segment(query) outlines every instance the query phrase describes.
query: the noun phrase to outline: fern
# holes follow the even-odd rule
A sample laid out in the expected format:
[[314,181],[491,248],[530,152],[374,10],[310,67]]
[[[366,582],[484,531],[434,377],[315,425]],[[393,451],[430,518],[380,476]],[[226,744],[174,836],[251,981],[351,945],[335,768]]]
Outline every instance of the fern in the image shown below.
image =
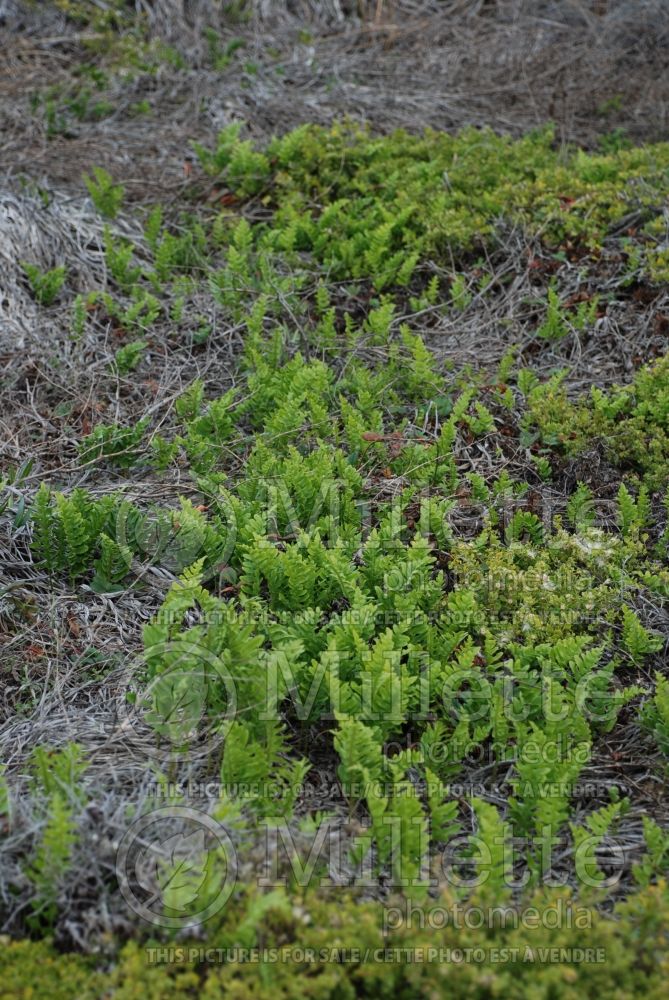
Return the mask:
[[194,420],[198,415],[202,408],[204,397],[204,384],[200,379],[196,379],[175,401],[175,413],[180,420],[189,422]]
[[[514,794],[510,801],[510,816],[514,825],[514,835],[534,835],[538,850],[529,852],[534,877],[539,876],[548,862],[548,853],[557,841],[560,829],[567,819],[573,786],[585,763],[584,754],[569,746],[565,738],[566,732],[557,724],[549,725],[544,731],[535,725],[531,725],[527,736],[522,740],[518,757],[515,765],[516,775],[511,782]],[[575,729],[574,721],[566,717],[568,733]],[[557,707],[551,697],[551,710]]]
[[141,274],[141,268],[137,266],[131,266],[135,250],[131,241],[116,239],[109,226],[105,226],[104,232],[105,248],[105,258],[108,269],[119,288],[125,291],[130,291],[138,280]]
[[472,838],[470,851],[475,867],[476,895],[478,899],[491,905],[497,905],[506,901],[510,895],[513,875],[508,847],[510,842],[511,830],[509,824],[503,820],[495,806],[480,799],[474,797],[471,802],[476,819],[476,832]]
[[402,891],[408,896],[423,896],[427,888],[426,867],[429,843],[427,819],[415,787],[407,781],[394,780],[389,794],[385,794],[378,783],[367,784],[366,801],[371,821],[369,825],[355,840],[351,849],[351,859],[359,865],[375,846],[377,872],[389,871],[389,881],[391,886]]
[[79,294],[75,298],[73,302],[70,335],[73,341],[79,341],[84,333],[86,327],[87,315],[86,301],[83,295]]
[[119,544],[103,532],[99,537],[100,555],[93,565],[95,572],[94,578],[91,582],[91,588],[97,593],[106,593],[120,589],[119,584],[127,575],[132,563],[132,552],[127,545]]
[[91,433],[82,439],[79,445],[79,452],[82,462],[90,462],[103,457],[113,461],[119,468],[129,468],[136,462],[140,454],[139,446],[149,423],[149,417],[140,419],[133,427],[123,427],[116,425],[97,425]]
[[642,530],[646,523],[649,515],[649,499],[647,490],[643,485],[640,489],[636,502],[622,482],[617,493],[618,509],[618,516],[621,532],[624,538],[637,535]]
[[635,612],[627,606],[623,606],[622,638],[624,646],[630,657],[635,664],[641,664],[645,658],[661,649],[665,643],[661,635],[647,630],[641,623]]
[[575,850],[575,873],[581,884],[590,887],[596,887],[604,881],[605,877],[597,862],[596,855],[597,850],[607,835],[611,826],[626,808],[628,800],[622,800],[617,802],[613,802],[591,813],[587,818],[584,826],[570,824]]
[[35,788],[49,795],[60,794],[75,800],[80,800],[83,794],[79,786],[80,779],[87,767],[87,763],[83,758],[83,748],[75,743],[69,743],[61,750],[57,751],[40,746],[36,747],[32,755],[31,766]]
[[474,436],[479,437],[492,432],[495,430],[495,421],[491,412],[484,404],[479,401],[474,401],[474,407],[475,413],[466,415],[464,421]]
[[435,773],[426,766],[425,773],[430,822],[430,833],[432,843],[447,843],[461,831],[461,825],[457,819],[458,805],[457,801],[449,801],[444,799],[444,790],[442,782],[438,779]]
[[658,672],[655,677],[655,692],[652,699],[644,705],[641,714],[641,721],[652,733],[659,747],[665,755],[669,756],[669,680]]
[[389,339],[395,308],[393,301],[389,298],[382,298],[381,305],[369,311],[367,318],[367,325],[371,335],[372,343],[377,344],[386,343]]
[[404,374],[404,383],[403,387],[409,398],[417,400],[430,399],[441,386],[441,379],[435,369],[435,359],[419,335],[414,335],[406,324],[401,324],[400,333],[404,346],[409,350],[411,359],[407,369]]
[[47,813],[48,818],[41,837],[40,843],[26,872],[36,891],[36,896],[31,902],[33,912],[32,923],[37,926],[52,925],[55,920],[58,909],[58,893],[64,877],[71,866],[73,850],[77,840],[77,826],[74,818],[73,809],[61,792],[54,792],[48,800]]
[[49,306],[55,301],[65,281],[67,273],[65,266],[59,266],[53,269],[43,272],[38,267],[26,262],[22,262],[23,269],[30,283],[31,288],[36,299],[42,306]]
[[390,860],[392,877],[391,886],[404,890],[407,895],[422,895],[427,888],[426,869],[428,846],[428,824],[420,799],[414,786],[408,782],[399,782],[394,785],[392,798],[383,818],[387,836],[379,837],[378,823],[375,828],[380,863]]
[[537,331],[537,335],[542,338],[553,341],[562,339],[568,334],[569,330],[562,308],[557,290],[553,287],[549,287],[547,294],[547,305],[546,316],[543,322]]
[[473,296],[468,287],[466,275],[462,274],[455,274],[452,279],[450,288],[452,305],[457,311],[464,311],[471,303]]
[[36,891],[36,896],[31,902],[33,913],[31,921],[35,926],[52,925],[56,917],[58,908],[58,895],[61,884],[71,865],[73,850],[77,840],[77,826],[74,811],[84,803],[84,793],[79,781],[88,764],[83,760],[82,747],[70,742],[61,751],[55,751],[39,746],[34,751],[31,763],[34,789],[48,796],[46,806],[46,822],[37,848],[26,872]]
[[594,523],[593,502],[593,497],[592,492],[586,484],[579,482],[575,491],[567,503],[567,518],[574,529],[578,530],[583,527],[590,527]]
[[87,568],[88,559],[90,551],[90,542],[86,520],[82,513],[72,501],[67,499],[61,494],[57,494],[55,499],[61,527],[63,543],[63,556],[66,564],[69,568],[71,577],[75,576]]
[[85,175],[84,180],[94,205],[103,216],[113,219],[117,215],[123,200],[125,191],[122,185],[115,185],[111,176],[103,167],[92,167],[92,176]]
[[74,578],[88,569],[101,533],[108,521],[115,502],[111,497],[95,502],[82,490],[74,490],[69,497],[59,493],[52,494],[47,485],[41,484],[30,511],[32,526],[32,537],[31,546],[33,553],[49,572],[53,573],[68,570],[70,577]]
[[135,286],[132,293],[134,301],[125,311],[115,310],[122,327],[128,329],[135,328],[143,332],[149,329],[161,313],[162,307],[159,300],[145,289]]
[[382,774],[383,763],[382,746],[374,730],[357,719],[340,719],[338,729],[335,734],[334,745],[339,758],[337,773],[345,794],[349,800],[351,813],[360,799],[366,797],[366,789],[369,784],[379,780]]
[[669,834],[656,823],[651,817],[642,816],[644,840],[646,849],[640,861],[632,867],[632,872],[636,883],[643,887],[649,886],[654,878],[663,876],[669,869]]
[[544,531],[542,522],[536,515],[528,511],[520,510],[516,511],[506,527],[505,535],[507,542],[516,541],[522,539],[525,535],[534,545],[540,545],[543,540]]
[[163,216],[162,207],[158,203],[151,211],[144,226],[144,234],[149,248],[155,253],[162,228]]
[[32,531],[32,540],[31,545],[33,553],[49,573],[62,569],[65,563],[63,534],[60,530],[58,514],[56,506],[51,503],[51,491],[46,483],[42,483],[37,491],[31,511]]
[[221,780],[227,794],[242,798],[263,815],[290,815],[309,767],[305,760],[299,759],[288,762],[284,757],[285,740],[282,727],[277,720],[265,723],[262,739],[254,737],[251,724],[239,721],[234,721],[226,727],[224,752],[221,768]]
[[140,361],[143,353],[148,344],[147,340],[135,340],[119,348],[115,353],[112,368],[121,376],[125,375],[136,368]]

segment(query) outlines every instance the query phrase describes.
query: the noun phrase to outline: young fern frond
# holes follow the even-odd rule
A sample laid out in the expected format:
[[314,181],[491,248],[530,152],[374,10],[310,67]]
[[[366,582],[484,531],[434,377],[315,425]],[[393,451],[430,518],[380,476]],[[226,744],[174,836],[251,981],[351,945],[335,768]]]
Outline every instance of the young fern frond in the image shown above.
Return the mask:
[[355,803],[366,796],[365,788],[370,783],[380,780],[382,775],[383,763],[382,745],[374,730],[357,719],[351,718],[342,718],[335,733],[334,746],[339,758],[337,773],[343,789],[351,804],[351,812]]
[[651,817],[642,816],[644,840],[646,849],[640,861],[632,867],[632,873],[637,884],[643,887],[650,885],[653,879],[665,875],[669,869],[669,833],[657,824]]
[[654,696],[644,706],[641,713],[641,720],[645,727],[651,731],[658,746],[665,755],[669,756],[669,680],[662,674],[658,672],[655,678],[656,683]]
[[574,842],[575,852],[575,869],[577,877],[582,885],[594,888],[606,878],[597,861],[596,852],[607,835],[613,823],[625,810],[628,803],[626,799],[602,807],[589,815],[586,819],[584,826],[569,823]]
[[496,806],[474,797],[471,802],[476,819],[476,831],[471,840],[471,854],[475,862],[477,885],[476,894],[479,900],[495,905],[505,902],[511,894],[512,873],[510,856],[508,851],[511,835],[511,826],[501,818]]
[[47,819],[38,847],[26,872],[35,889],[36,894],[32,901],[33,916],[30,921],[36,926],[51,925],[55,920],[58,909],[58,893],[63,879],[71,866],[73,849],[77,841],[77,827],[74,817],[73,808],[63,793],[56,791],[49,798],[47,808]]
[[662,649],[664,642],[662,636],[647,629],[643,626],[635,612],[627,606],[623,606],[622,638],[625,649],[634,663],[639,664],[649,655]]
[[31,547],[34,554],[50,573],[60,570],[64,564],[64,538],[60,527],[57,509],[51,501],[51,492],[46,483],[42,483],[38,490],[31,510],[32,532],[32,538]]
[[592,492],[588,486],[582,482],[579,482],[576,489],[567,503],[567,518],[572,527],[576,530],[586,527],[590,527],[594,523],[593,500],[593,496]]
[[647,488],[642,484],[636,502],[623,482],[621,483],[617,494],[618,508],[618,519],[622,534],[624,538],[637,536],[647,524],[650,511],[650,502]]
[[425,774],[430,824],[430,834],[432,843],[447,843],[461,831],[461,825],[457,818],[458,812],[458,801],[444,799],[444,786],[435,773],[425,766]]

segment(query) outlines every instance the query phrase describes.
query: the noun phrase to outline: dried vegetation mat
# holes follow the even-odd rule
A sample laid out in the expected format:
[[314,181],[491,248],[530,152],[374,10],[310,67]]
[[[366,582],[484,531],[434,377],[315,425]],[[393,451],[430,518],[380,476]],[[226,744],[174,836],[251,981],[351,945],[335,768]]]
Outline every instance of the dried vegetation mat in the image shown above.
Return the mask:
[[1,6],[0,361],[1,365],[0,664],[0,998],[436,996],[546,998],[665,996],[668,924],[669,584],[669,257],[666,24],[661,3],[312,3],[8,3]]

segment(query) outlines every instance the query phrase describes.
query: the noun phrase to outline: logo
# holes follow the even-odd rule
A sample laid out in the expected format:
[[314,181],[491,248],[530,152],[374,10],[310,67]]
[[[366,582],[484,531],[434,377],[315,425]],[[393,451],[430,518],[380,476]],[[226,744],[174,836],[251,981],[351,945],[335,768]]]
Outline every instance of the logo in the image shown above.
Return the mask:
[[123,836],[117,853],[116,872],[122,896],[132,910],[150,924],[164,928],[185,929],[206,922],[222,909],[232,893],[236,884],[237,859],[234,845],[223,826],[206,813],[190,807],[173,805],[157,809],[136,820]]
[[[237,706],[236,686],[225,664],[219,656],[186,636],[153,644],[133,659],[123,674],[116,702],[115,727],[126,741],[151,758],[163,761],[167,755],[177,756],[182,763],[207,758],[224,742],[226,723],[235,717]],[[211,715],[215,711],[215,726],[211,722]]]

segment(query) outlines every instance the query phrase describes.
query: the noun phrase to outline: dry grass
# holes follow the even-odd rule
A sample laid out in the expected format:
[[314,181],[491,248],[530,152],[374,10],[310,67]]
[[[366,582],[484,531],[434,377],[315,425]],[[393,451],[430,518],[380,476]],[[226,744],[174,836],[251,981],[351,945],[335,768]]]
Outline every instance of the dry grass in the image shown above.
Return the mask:
[[[125,184],[130,207],[112,226],[142,244],[139,216],[147,203],[189,208],[191,140],[209,141],[219,127],[242,118],[256,137],[346,115],[369,122],[377,131],[486,125],[517,135],[553,119],[561,141],[593,145],[601,132],[624,128],[633,142],[669,138],[669,19],[665,0],[533,2],[522,0],[407,0],[351,4],[338,1],[253,2],[249,18],[232,24],[210,0],[136,0],[156,37],[182,51],[186,65],[139,72],[128,82],[112,71],[113,56],[96,56],[110,71],[102,96],[114,109],[103,120],[73,122],[64,133],[49,136],[44,116],[31,112],[28,95],[71,80],[74,68],[91,58],[92,31],[69,23],[49,5],[10,1],[0,4],[0,437],[0,469],[33,457],[34,467],[18,492],[28,503],[42,476],[68,487],[83,485],[103,493],[123,485],[143,503],[195,492],[188,477],[172,472],[159,483],[80,464],[76,442],[96,422],[132,423],[147,413],[165,415],[171,401],[199,376],[215,395],[234,382],[234,360],[241,343],[239,329],[219,323],[208,297],[189,305],[215,328],[205,346],[175,342],[168,324],[151,332],[150,376],[138,389],[136,381],[109,377],[109,362],[117,343],[110,318],[95,316],[81,341],[70,336],[70,302],[43,311],[30,294],[19,261],[67,265],[72,292],[102,287],[105,279],[102,225],[86,196],[80,175],[98,163]],[[135,743],[128,746],[115,712],[126,663],[140,645],[141,626],[153,613],[171,577],[155,572],[143,590],[110,598],[86,588],[53,587],[32,563],[25,534],[7,513],[0,518],[0,640],[3,668],[0,744],[7,769],[18,774],[35,745],[78,741],[92,759],[85,781],[89,796],[75,866],[87,877],[72,879],[63,896],[59,937],[84,948],[101,948],[108,935],[128,930],[128,912],[111,890],[116,843],[126,827],[128,806],[140,807],[154,779]],[[588,342],[566,339],[541,355],[547,368],[569,366],[571,387],[607,386],[665,348],[669,295],[622,289],[614,243],[585,280],[576,260],[561,264],[560,282],[573,291],[611,293],[613,300]],[[545,291],[551,270],[528,266],[541,252],[516,231],[492,260],[498,293],[475,298],[457,318],[425,316],[424,335],[439,356],[460,365],[493,366],[512,342],[528,362],[536,348],[531,300]],[[635,802],[619,833],[634,853],[641,845],[641,814],[667,812],[666,794],[649,773],[650,749],[632,723],[616,730],[616,743],[603,741],[581,780],[616,785]],[[19,863],[43,821],[40,800],[24,795],[12,834],[3,842],[0,909],[10,912],[2,931],[21,928],[30,897],[27,885],[17,909],[7,886],[23,883]],[[219,72],[207,62],[202,26],[215,25],[223,41],[244,38],[243,57]],[[491,801],[506,799],[505,771],[482,761],[462,779],[483,787]],[[524,466],[525,455],[494,456],[474,447],[466,460],[486,476]],[[581,470],[566,467],[549,501],[559,506],[568,482],[604,474],[592,453]],[[309,798],[310,807],[331,803],[333,782],[324,771]],[[181,780],[209,778],[201,761],[178,775]],[[131,111],[143,99],[151,103],[148,115]]]

